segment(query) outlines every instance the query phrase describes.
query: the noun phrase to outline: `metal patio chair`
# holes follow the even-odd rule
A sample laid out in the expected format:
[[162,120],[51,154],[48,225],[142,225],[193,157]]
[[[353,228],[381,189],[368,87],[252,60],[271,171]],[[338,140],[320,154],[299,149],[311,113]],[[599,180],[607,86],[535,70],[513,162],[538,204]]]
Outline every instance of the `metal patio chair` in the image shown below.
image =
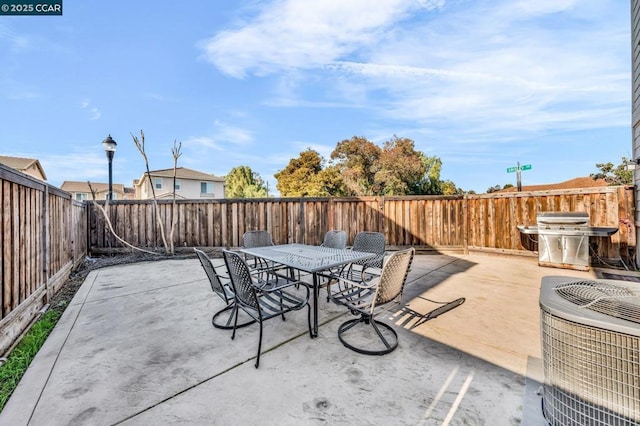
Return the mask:
[[[264,230],[255,230],[253,231],[248,231],[244,233],[242,239],[244,248],[251,248],[273,246],[274,244],[271,236],[269,232]],[[245,260],[247,260],[250,267],[255,270],[258,269],[266,269],[270,267],[263,259],[258,258],[245,255]]]
[[345,249],[347,244],[347,233],[342,230],[328,230],[325,234],[322,246],[327,247],[339,249]]
[[[356,274],[361,273],[362,269],[365,268],[382,268],[384,257],[386,253],[386,243],[384,235],[378,232],[368,232],[364,231],[357,234],[354,240],[354,244],[351,248],[352,250],[373,253],[377,255],[373,258],[350,264],[348,270],[342,272],[349,274],[347,277],[354,278],[358,278]],[[362,268],[354,268],[357,266],[361,266]],[[356,269],[360,269],[359,273]]]
[[[338,285],[341,285],[339,279],[342,278],[353,281],[365,281],[374,278],[382,266],[386,252],[386,243],[384,235],[378,232],[371,232],[365,231],[357,233],[351,250],[374,253],[375,257],[364,260],[351,263],[337,270],[331,271],[326,275],[330,278],[326,285],[328,294],[330,291],[330,286],[337,281]],[[329,294],[326,299],[329,300]]]
[[[265,247],[274,245],[271,234],[265,230],[255,230],[253,231],[248,231],[243,234],[243,247],[248,248]],[[253,274],[261,274],[266,281],[269,278],[263,275],[277,270],[286,268],[284,267],[257,257],[245,255],[245,259]],[[293,270],[288,270],[291,277],[293,277]]]
[[354,315],[359,315],[359,317],[345,322],[339,326],[338,337],[344,346],[359,353],[370,355],[381,355],[389,353],[396,349],[398,344],[397,334],[393,328],[387,324],[373,318],[383,306],[393,303],[397,304],[401,303],[404,288],[409,269],[415,252],[414,247],[404,250],[395,252],[386,260],[379,276],[368,281],[351,281],[340,277],[341,285],[334,287],[335,291],[330,293],[331,300],[338,304],[346,306]]
[[[214,327],[222,329],[233,329],[232,321],[235,317],[237,309],[232,289],[229,283],[229,277],[219,274],[215,267],[207,255],[201,249],[193,248],[209,280],[212,289],[224,302],[226,306],[221,310],[215,313],[212,318],[212,323]],[[250,319],[249,321],[243,322],[235,327],[238,328],[253,324],[256,320]],[[219,316],[229,312],[228,318],[224,321],[218,321]]]
[[[293,311],[302,309],[306,306],[308,310],[308,326],[310,337],[312,337],[311,318],[311,309],[308,301],[310,292],[308,286],[299,286],[307,292],[303,297],[290,291],[289,287],[296,285],[296,281],[290,281],[289,285],[271,289],[258,288],[246,262],[239,254],[228,250],[223,250],[223,256],[229,272],[230,281],[235,297],[236,305],[260,324],[259,342],[255,367],[259,367],[263,329],[263,322],[274,317],[281,316],[285,320],[284,314]],[[231,339],[235,339],[235,322],[234,329]],[[238,313],[236,309],[236,322]]]
[[243,234],[243,246],[247,248],[260,247],[270,246],[274,245],[272,238],[269,232],[265,230],[255,230],[253,231],[248,231]]
[[[348,235],[346,231],[340,230],[330,230],[326,232],[321,246],[326,247],[338,249],[346,249],[347,245]],[[332,275],[339,274],[343,267],[339,267],[328,270],[318,275],[321,281],[320,286],[326,286],[330,279]]]

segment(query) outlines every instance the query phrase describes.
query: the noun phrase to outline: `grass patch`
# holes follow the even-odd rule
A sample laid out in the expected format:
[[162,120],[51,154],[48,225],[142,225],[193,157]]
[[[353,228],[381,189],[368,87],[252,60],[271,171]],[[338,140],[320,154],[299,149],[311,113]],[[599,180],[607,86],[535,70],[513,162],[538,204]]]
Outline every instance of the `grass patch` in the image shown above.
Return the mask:
[[55,309],[50,309],[33,325],[10,354],[9,358],[4,364],[0,366],[0,412],[2,410],[35,356],[56,324],[62,314],[63,310]]

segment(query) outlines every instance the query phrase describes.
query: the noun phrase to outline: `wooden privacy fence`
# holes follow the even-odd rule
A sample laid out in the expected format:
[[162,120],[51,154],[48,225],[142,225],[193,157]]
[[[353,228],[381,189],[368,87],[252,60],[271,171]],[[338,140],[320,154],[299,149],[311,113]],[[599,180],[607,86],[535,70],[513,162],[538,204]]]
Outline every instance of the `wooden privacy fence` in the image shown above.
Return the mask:
[[[633,188],[621,186],[589,189],[454,196],[253,199],[249,200],[176,200],[175,212],[170,201],[159,201],[157,205],[168,234],[173,214],[177,215],[174,242],[176,248],[216,248],[241,246],[243,232],[264,228],[271,233],[276,244],[293,243],[321,244],[326,230],[339,229],[347,231],[350,245],[359,231],[377,231],[384,233],[389,250],[410,245],[421,251],[446,252],[484,251],[536,256],[536,241],[520,234],[516,225],[535,225],[537,212],[546,211],[588,211],[592,226],[618,227],[619,231],[611,237],[593,239],[592,255],[604,259],[630,259],[635,252],[636,238],[633,222],[634,212]],[[70,194],[0,164],[0,204],[3,218],[0,223],[1,269],[2,285],[1,289],[0,354],[5,352],[67,277],[73,265],[87,254],[129,251],[107,229],[105,218],[92,202],[79,203],[72,200]],[[131,244],[145,248],[163,247],[153,202],[144,200],[120,200],[110,202],[107,212],[117,234]]]
[[535,225],[537,212],[553,211],[568,212],[576,211],[589,213],[590,226],[617,227],[619,231],[610,237],[590,237],[593,250],[590,255],[603,259],[617,260],[621,259],[628,260],[635,254],[636,234],[634,224],[634,187],[618,186],[593,188],[527,192],[504,193],[470,196],[467,199],[468,218],[467,245],[468,250],[494,251],[515,254],[530,254],[537,251],[537,241],[517,231],[516,225]]
[[[358,231],[384,231],[389,246],[412,245],[425,249],[450,248],[463,249],[463,230],[455,227],[464,223],[463,210],[464,201],[462,197],[355,197],[351,198],[295,198],[240,200],[176,200],[175,212],[177,216],[174,243],[176,247],[238,247],[242,245],[242,236],[246,231],[264,229],[270,232],[276,244],[293,243],[320,244],[328,229],[342,229],[348,233],[350,244]],[[162,247],[162,240],[157,223],[154,204],[149,201],[124,200],[109,202],[108,214],[117,234],[128,242],[139,247]],[[107,229],[103,214],[97,207],[89,203],[89,246],[92,253],[121,251],[124,247]],[[157,204],[167,235],[172,221],[172,202],[163,200]]]
[[87,252],[86,207],[72,200],[70,194],[15,170],[0,164],[0,203],[2,214],[0,225],[0,243],[2,258],[0,262],[1,289],[0,344],[0,354],[4,353],[35,317],[37,313],[66,280],[75,262],[84,258]]
[[[264,199],[240,200],[177,200],[174,212],[177,216],[174,243],[176,247],[241,247],[243,232],[264,228],[271,233],[276,244],[293,243],[320,244],[327,229],[341,229],[347,231],[350,244],[359,231],[377,231],[384,233],[389,248],[413,246],[422,251],[484,251],[535,256],[537,248],[535,239],[521,235],[516,225],[536,225],[536,213],[544,211],[588,211],[592,226],[619,227],[619,232],[608,238],[591,238],[596,256],[609,259],[628,258],[635,247],[633,188],[617,186],[572,190],[505,193],[461,196],[442,196]],[[108,214],[119,236],[139,247],[163,247],[154,208],[150,201],[123,200],[109,203]],[[102,213],[89,203],[89,244],[91,253],[122,252],[123,246],[107,231]],[[168,233],[172,218],[172,201],[158,201],[158,208]]]

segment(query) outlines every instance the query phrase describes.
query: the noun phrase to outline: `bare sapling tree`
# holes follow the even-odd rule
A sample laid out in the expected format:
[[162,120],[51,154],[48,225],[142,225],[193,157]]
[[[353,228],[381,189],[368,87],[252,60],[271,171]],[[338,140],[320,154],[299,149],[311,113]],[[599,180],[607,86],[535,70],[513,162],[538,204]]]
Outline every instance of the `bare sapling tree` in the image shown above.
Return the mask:
[[169,248],[170,254],[174,254],[174,231],[176,227],[177,222],[176,205],[176,185],[177,163],[180,156],[182,155],[181,150],[181,142],[177,143],[175,139],[172,150],[171,150],[174,162],[173,169],[173,180],[172,203],[172,207],[171,211],[172,219],[170,232],[169,239]]
[[175,190],[177,163],[178,159],[181,155],[181,143],[177,144],[174,140],[174,145],[172,149],[172,153],[174,160],[173,183],[173,188],[172,217],[170,233],[170,237],[167,241],[164,223],[159,210],[154,186],[151,180],[152,177],[150,171],[148,158],[145,149],[145,140],[144,133],[141,129],[139,138],[131,134],[134,142],[138,150],[142,156],[145,162],[146,171],[146,175],[149,181],[149,185],[151,189],[153,207],[155,211],[156,220],[160,229],[161,237],[167,254],[172,255],[174,254],[174,245],[173,238],[174,230],[177,220],[175,212]]
[[151,181],[151,177],[148,159],[145,149],[145,138],[142,129],[140,132],[141,136],[139,140],[135,135],[131,134],[135,145],[142,156],[145,162],[146,170],[146,174],[152,194],[152,202],[153,208],[155,212],[156,220],[160,229],[160,233],[164,246],[168,253],[168,246],[164,230],[164,226],[158,207],[154,186]]
[[114,229],[108,213],[109,207],[109,200],[110,199],[106,198],[104,206],[101,205],[96,202],[96,194],[94,189],[91,184],[91,182],[87,181],[90,190],[92,195],[92,202],[102,213],[109,230],[114,237],[123,244],[128,247],[135,250],[146,253],[150,254],[157,255],[158,253],[146,250],[135,246],[129,243],[118,235]]

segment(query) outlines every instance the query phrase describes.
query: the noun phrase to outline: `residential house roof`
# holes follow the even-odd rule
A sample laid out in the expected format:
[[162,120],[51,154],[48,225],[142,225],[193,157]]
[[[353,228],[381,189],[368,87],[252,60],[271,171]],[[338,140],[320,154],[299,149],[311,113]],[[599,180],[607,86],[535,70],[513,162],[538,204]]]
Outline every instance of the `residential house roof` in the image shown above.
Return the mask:
[[[216,175],[201,172],[194,170],[182,167],[178,167],[176,170],[176,178],[181,179],[203,180],[219,182],[223,182],[225,181],[224,177],[214,176]],[[152,177],[165,177],[172,178],[174,175],[174,168],[169,169],[153,170],[149,172]],[[144,173],[141,178],[135,183],[140,184],[146,177],[147,173]]]
[[19,171],[24,172],[30,168],[33,167],[37,168],[41,174],[43,179],[46,180],[46,175],[38,159],[18,157],[4,156],[0,155],[0,163]]
[[[61,189],[68,192],[77,192],[92,193],[88,183],[86,181],[82,182],[76,181],[64,181],[61,186]],[[91,182],[91,186],[96,193],[108,192],[109,187],[108,183],[103,183]],[[114,183],[112,186],[114,192],[125,193],[128,191],[123,184]]]
[[[609,186],[609,183],[603,179],[595,179],[591,177],[578,177],[563,182],[550,184],[532,185],[522,185],[522,191],[541,191],[554,190],[567,189],[588,188]],[[517,192],[517,187],[513,186],[502,190],[499,192]]]

